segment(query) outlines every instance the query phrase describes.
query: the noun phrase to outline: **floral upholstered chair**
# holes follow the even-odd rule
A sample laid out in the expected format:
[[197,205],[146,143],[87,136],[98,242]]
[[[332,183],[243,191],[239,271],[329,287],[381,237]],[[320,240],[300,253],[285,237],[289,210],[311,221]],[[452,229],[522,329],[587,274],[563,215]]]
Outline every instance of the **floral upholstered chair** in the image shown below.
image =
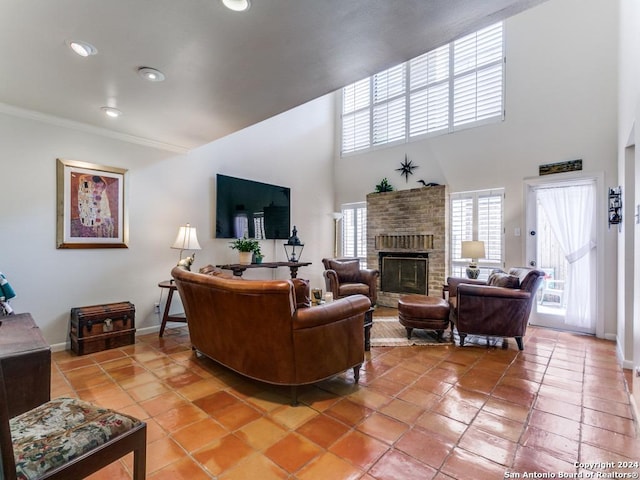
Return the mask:
[[8,480],[65,479],[83,478],[117,460],[130,452],[134,452],[133,480],[144,480],[146,471],[146,424],[132,417],[73,398],[60,398],[52,400],[24,413],[9,419],[3,372],[0,363],[0,442],[3,478]]

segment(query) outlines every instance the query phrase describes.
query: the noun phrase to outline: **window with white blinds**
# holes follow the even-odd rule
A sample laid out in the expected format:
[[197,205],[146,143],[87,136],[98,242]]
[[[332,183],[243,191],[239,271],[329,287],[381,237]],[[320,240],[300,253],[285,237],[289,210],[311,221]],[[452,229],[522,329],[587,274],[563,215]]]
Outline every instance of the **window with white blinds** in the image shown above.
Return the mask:
[[342,205],[342,257],[349,257],[360,258],[361,263],[366,263],[366,231],[367,227],[366,212],[366,203],[361,202],[357,203]]
[[450,263],[453,276],[465,276],[465,270],[471,259],[461,258],[461,247],[462,241],[471,240],[483,241],[485,245],[485,258],[477,260],[481,271],[481,276],[486,276],[492,269],[504,267],[504,227],[503,223],[504,189],[489,190],[455,193],[450,195],[450,210],[451,214],[450,225],[451,230],[450,241]]
[[490,121],[502,120],[504,116],[504,69],[503,24],[498,23],[429,52],[402,64],[345,87],[342,91],[342,154],[352,153],[395,142],[406,142],[420,136],[452,132],[456,129]]

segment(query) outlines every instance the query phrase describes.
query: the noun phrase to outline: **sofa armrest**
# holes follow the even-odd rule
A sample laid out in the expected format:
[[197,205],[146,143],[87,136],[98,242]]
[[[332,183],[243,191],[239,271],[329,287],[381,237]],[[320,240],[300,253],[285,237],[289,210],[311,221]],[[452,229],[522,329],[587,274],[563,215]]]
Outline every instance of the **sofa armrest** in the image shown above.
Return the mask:
[[375,269],[360,269],[360,278],[362,283],[368,285],[369,289],[369,298],[373,306],[377,303],[377,280],[380,274],[379,270]]
[[380,274],[379,270],[375,269],[362,269],[360,270],[361,282],[363,283],[370,284],[368,285],[374,284],[375,286],[375,283]]
[[331,269],[327,269],[322,273],[325,279],[326,287],[326,291],[332,293],[335,300],[339,297],[339,281],[338,276],[336,271]]
[[293,316],[293,330],[311,328],[332,323],[365,313],[370,308],[371,302],[365,295],[352,295],[332,302],[308,308],[298,309]]

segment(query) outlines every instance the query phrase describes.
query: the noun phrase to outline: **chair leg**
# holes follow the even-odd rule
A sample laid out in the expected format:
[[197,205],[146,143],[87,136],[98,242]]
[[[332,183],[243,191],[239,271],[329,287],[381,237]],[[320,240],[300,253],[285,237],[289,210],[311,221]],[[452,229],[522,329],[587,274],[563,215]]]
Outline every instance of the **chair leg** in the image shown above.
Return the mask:
[[299,403],[297,397],[297,387],[296,385],[292,385],[291,388],[291,392],[292,406],[298,406]]
[[468,335],[465,333],[459,333],[460,341],[460,345],[461,347],[464,346],[465,338]]
[[143,445],[139,448],[134,450],[133,480],[144,480],[146,477],[146,434],[145,436],[145,440]]
[[520,351],[522,351],[524,349],[523,346],[523,341],[522,337],[515,337],[516,342]]
[[410,339],[411,337],[412,332],[413,328],[405,327],[406,329],[407,335],[407,339]]
[[361,364],[358,365],[353,367],[354,379],[355,383],[358,383],[359,381]]

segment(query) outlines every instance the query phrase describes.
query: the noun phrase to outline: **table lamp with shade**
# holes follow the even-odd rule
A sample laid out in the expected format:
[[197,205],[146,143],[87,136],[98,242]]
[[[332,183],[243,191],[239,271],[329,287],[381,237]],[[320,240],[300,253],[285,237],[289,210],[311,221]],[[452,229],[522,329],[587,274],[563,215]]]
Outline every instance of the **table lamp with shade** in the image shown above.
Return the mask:
[[201,247],[198,242],[197,237],[196,228],[187,223],[186,225],[179,227],[179,231],[175,241],[170,248],[180,250],[178,265],[184,267],[189,271],[195,257],[195,251],[192,256],[182,259],[183,250],[200,250]]
[[477,267],[477,260],[481,258],[485,258],[485,246],[483,241],[462,241],[461,250],[461,258],[469,258],[472,260],[466,270],[466,274],[469,279],[477,279],[481,270]]

